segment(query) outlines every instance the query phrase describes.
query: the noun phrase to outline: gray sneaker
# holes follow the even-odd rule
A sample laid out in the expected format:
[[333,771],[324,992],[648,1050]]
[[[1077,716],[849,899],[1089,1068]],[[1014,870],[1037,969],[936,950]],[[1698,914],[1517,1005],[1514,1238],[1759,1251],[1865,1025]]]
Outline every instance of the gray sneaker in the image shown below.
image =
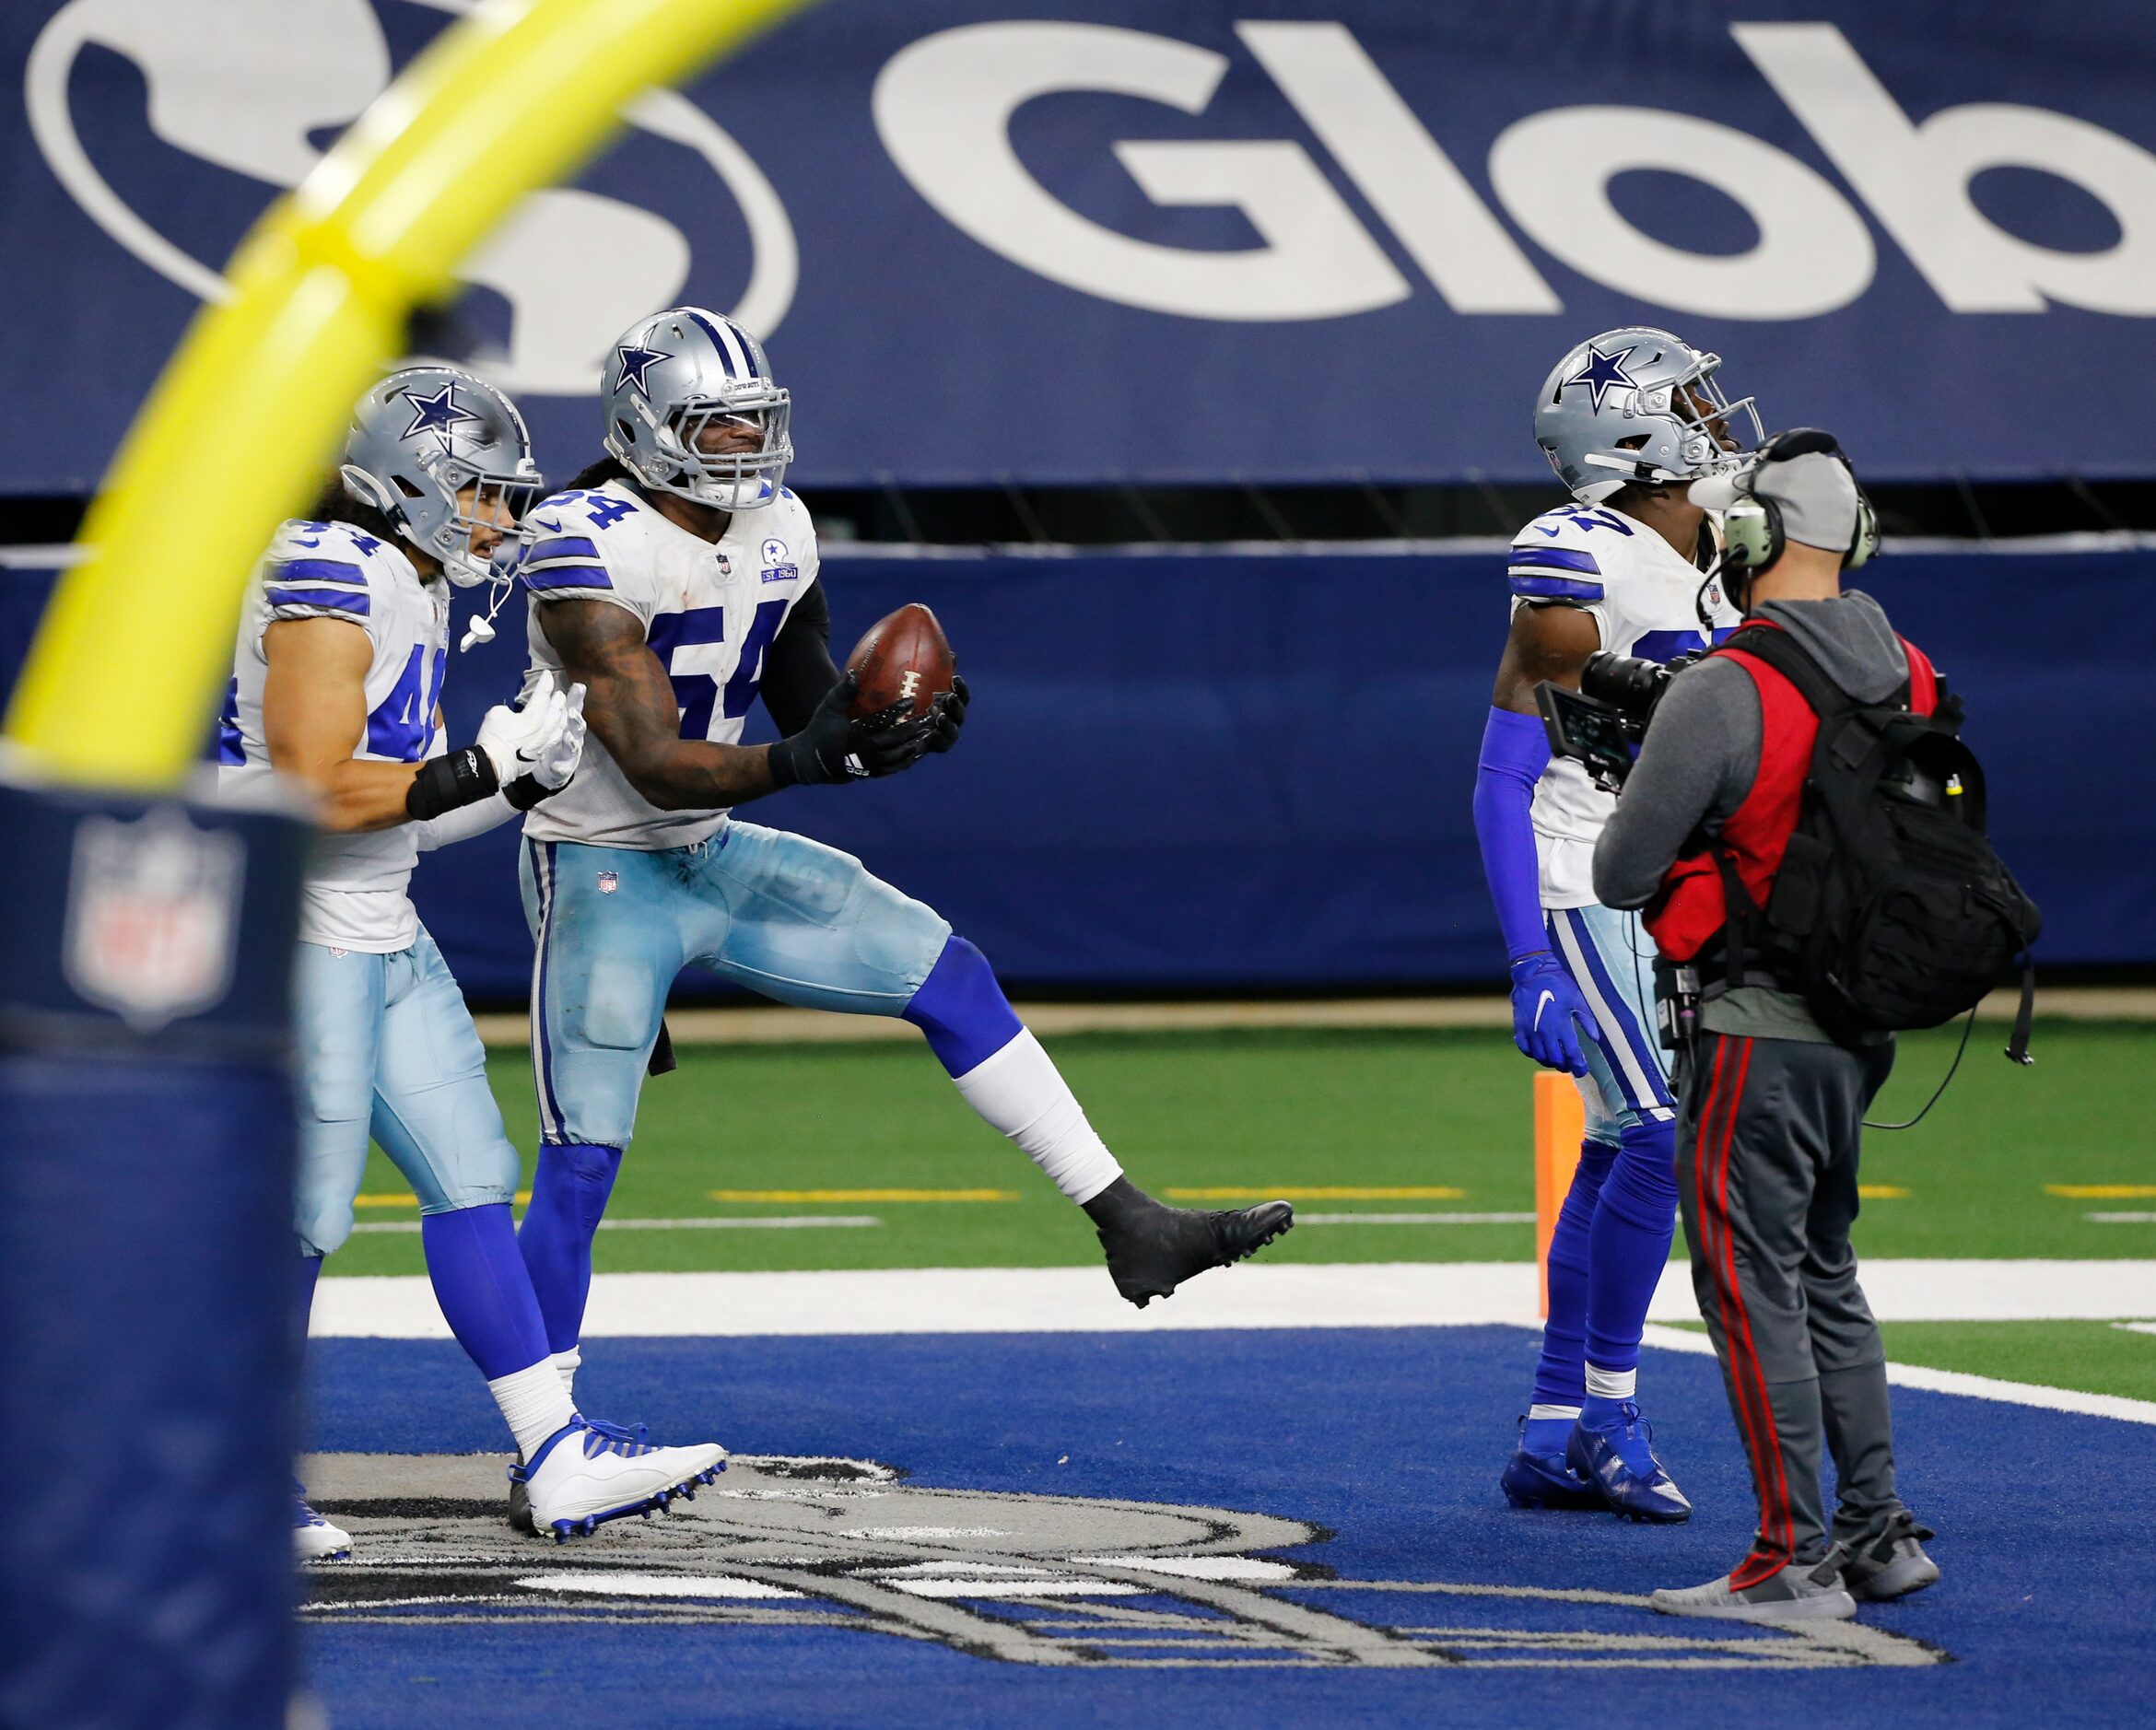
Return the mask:
[[1856,1614],[1856,1603],[1841,1579],[1848,1552],[1837,1545],[1823,1561],[1814,1565],[1791,1564],[1758,1584],[1741,1588],[1733,1587],[1729,1575],[1693,1588],[1657,1590],[1649,1600],[1654,1610],[1669,1615],[1769,1623],[1849,1619]]
[[1934,1532],[1919,1525],[1910,1512],[1902,1508],[1881,1526],[1853,1543],[1842,1572],[1842,1584],[1856,1599],[1887,1602],[1934,1584],[1940,1577],[1939,1566],[1921,1549],[1922,1540],[1934,1538]]

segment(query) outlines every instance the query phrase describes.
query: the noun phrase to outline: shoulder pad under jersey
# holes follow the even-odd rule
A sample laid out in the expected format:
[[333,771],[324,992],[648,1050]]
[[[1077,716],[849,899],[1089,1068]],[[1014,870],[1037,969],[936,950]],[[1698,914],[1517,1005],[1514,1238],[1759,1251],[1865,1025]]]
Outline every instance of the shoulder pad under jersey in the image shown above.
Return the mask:
[[1565,505],[1538,516],[1517,535],[1508,555],[1508,579],[1512,594],[1532,601],[1566,601],[1590,604],[1604,599],[1607,578],[1623,564],[1629,540],[1639,531],[1617,512],[1593,506]]
[[346,523],[293,520],[281,525],[266,554],[263,568],[264,593],[271,616],[277,618],[330,616],[367,625],[378,610],[374,581],[393,581],[396,572],[391,556],[397,552],[381,540]]
[[551,495],[533,509],[529,518],[535,538],[518,565],[518,577],[532,593],[547,598],[581,592],[609,595],[618,587],[609,560],[610,542],[617,555],[622,525],[638,518],[648,507],[613,491],[572,490]]

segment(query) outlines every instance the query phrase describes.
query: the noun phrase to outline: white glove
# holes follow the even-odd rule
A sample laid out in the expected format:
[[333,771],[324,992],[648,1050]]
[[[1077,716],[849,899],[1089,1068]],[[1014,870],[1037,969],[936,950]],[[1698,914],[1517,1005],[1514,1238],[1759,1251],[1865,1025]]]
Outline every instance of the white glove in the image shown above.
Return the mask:
[[586,731],[583,711],[584,687],[580,684],[564,691],[555,674],[543,672],[525,693],[521,708],[499,705],[489,710],[480,725],[475,743],[492,762],[499,786],[505,788],[527,773],[550,790],[568,784],[580,760]]
[[567,785],[577,771],[588,732],[584,709],[586,686],[579,682],[562,688],[556,680],[556,689],[563,709],[563,728],[531,770],[539,784],[552,792]]

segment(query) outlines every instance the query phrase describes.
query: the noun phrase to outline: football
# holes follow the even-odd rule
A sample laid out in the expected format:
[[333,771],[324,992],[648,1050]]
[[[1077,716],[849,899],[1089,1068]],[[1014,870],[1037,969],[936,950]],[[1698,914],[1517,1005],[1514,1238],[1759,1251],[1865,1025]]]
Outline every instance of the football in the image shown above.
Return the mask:
[[864,718],[901,702],[909,703],[912,716],[926,715],[934,696],[953,689],[955,661],[951,647],[932,610],[920,603],[908,603],[878,622],[859,641],[846,663],[846,671],[859,675],[860,688],[849,712],[855,719]]

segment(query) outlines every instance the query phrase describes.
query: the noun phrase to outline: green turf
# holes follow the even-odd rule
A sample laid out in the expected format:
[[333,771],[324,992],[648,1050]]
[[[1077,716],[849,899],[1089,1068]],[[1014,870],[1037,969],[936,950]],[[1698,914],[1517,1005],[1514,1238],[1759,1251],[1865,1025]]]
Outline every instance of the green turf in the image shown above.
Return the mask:
[[2001,1378],[2156,1401],[2156,1336],[2127,1331],[2103,1321],[2083,1322],[1903,1323],[1882,1325],[1881,1333],[1891,1360]]
[[[599,1238],[599,1266],[610,1269],[1084,1264],[1097,1253],[1086,1227],[1025,1162],[969,1113],[925,1052],[904,1046],[684,1048],[679,1072],[650,1082],[611,1212],[620,1219],[835,1213],[875,1216],[885,1223],[867,1229],[608,1232]],[[1450,1186],[1461,1199],[1302,1202],[1306,1213],[1531,1210],[1528,1067],[1501,1033],[1260,1033],[1084,1036],[1049,1042],[1095,1121],[1138,1181],[1148,1186]],[[2075,1200],[2046,1196],[2044,1184],[2156,1184],[2156,1141],[2135,1081],[2151,1036],[2141,1027],[2040,1024],[2037,1068],[2020,1070],[1998,1057],[1997,1031],[1982,1027],[1952,1090],[1918,1129],[1869,1138],[1865,1179],[1910,1190],[1909,1197],[1869,1202],[1858,1229],[1859,1251],[1871,1257],[2156,1257],[2156,1224],[2092,1224],[2088,1211],[2156,1211],[2156,1199]],[[1527,1225],[1307,1225],[1267,1254],[1301,1261],[1526,1259],[1533,1251]],[[718,1188],[1006,1188],[1018,1198],[999,1203],[743,1205],[709,1199]],[[1899,1070],[1874,1115],[1904,1116],[1923,1102],[1951,1056],[1952,1039],[1936,1033],[1905,1039]],[[331,1264],[338,1274],[421,1271],[416,1234],[359,1234]],[[527,1062],[515,1051],[497,1056],[491,1071],[512,1138],[528,1154],[537,1139]],[[369,1193],[403,1192],[405,1186],[377,1152],[364,1186]],[[363,1222],[410,1221],[408,1210],[368,1208]]]
[[[2156,1336],[2130,1331],[2102,1321],[2066,1322],[1935,1323],[1881,1323],[1882,1338],[1890,1361],[2018,1382],[2156,1401]],[[1704,1332],[1703,1323],[1686,1323],[1688,1329]]]

